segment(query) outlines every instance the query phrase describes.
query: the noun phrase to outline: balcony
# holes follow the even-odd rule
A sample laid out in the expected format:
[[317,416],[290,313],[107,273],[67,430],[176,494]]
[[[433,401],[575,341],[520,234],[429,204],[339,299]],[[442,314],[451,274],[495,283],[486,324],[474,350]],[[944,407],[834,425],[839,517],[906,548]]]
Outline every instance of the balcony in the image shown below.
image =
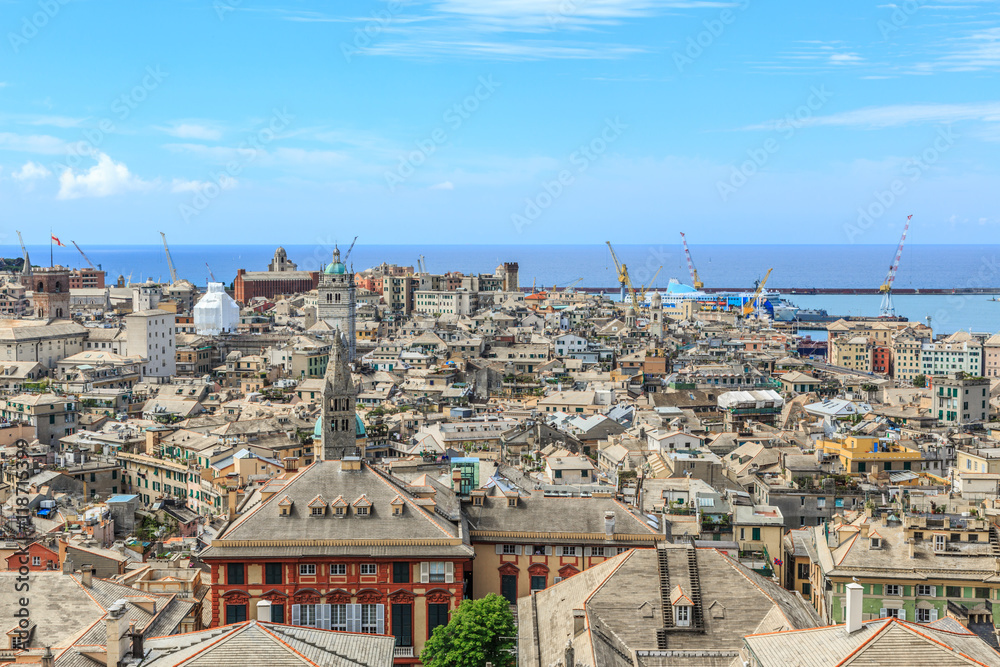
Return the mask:
[[395,646],[394,649],[394,658],[414,658],[414,646]]

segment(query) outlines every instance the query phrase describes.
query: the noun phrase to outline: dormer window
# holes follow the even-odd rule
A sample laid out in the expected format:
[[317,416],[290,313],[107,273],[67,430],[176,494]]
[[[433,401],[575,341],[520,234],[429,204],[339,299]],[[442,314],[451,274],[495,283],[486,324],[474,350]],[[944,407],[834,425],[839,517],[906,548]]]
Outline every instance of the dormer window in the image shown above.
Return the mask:
[[484,505],[483,504],[484,498],[481,496],[473,496],[473,505],[480,506]]
[[325,508],[321,507],[312,507],[311,510],[311,515],[314,516],[321,516],[324,514]]
[[687,605],[682,605],[678,606],[674,606],[675,625],[679,627],[686,627],[690,626],[691,606]]
[[516,507],[517,505],[518,500],[517,496],[513,496],[508,498],[508,507]]
[[343,507],[336,507],[334,513],[335,517],[339,518],[343,518],[345,515],[345,508]]
[[367,507],[357,507],[356,510],[356,514],[359,516],[367,516],[369,513],[369,508]]
[[317,495],[308,505],[310,509],[310,516],[317,517],[324,516],[327,506],[326,502],[321,495]]
[[882,545],[882,539],[879,537],[870,537],[870,549],[880,549]]

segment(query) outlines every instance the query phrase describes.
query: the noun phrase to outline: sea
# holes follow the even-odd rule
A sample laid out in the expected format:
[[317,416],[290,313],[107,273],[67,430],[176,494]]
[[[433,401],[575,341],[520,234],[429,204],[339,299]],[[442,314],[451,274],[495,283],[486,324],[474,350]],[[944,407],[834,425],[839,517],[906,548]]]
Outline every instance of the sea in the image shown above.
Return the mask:
[[[882,283],[897,249],[893,245],[737,245],[705,244],[690,247],[700,279],[709,287],[750,289],[772,268],[766,287],[779,290],[818,288],[876,288]],[[538,289],[567,286],[579,279],[578,286],[606,288],[609,294],[618,292],[615,263],[606,244],[524,245],[406,245],[357,243],[347,261],[357,272],[384,262],[416,267],[421,256],[429,272],[492,273],[501,262],[518,262],[521,287],[535,285]],[[1000,245],[912,245],[905,247],[895,282],[896,288],[982,288],[1000,293]],[[898,295],[894,297],[896,314],[931,325],[936,333],[1000,331],[1000,301],[990,301],[991,294],[951,295]],[[211,275],[229,285],[238,269],[265,270],[278,245],[170,245],[170,251],[179,276],[203,287]],[[690,284],[686,260],[679,242],[614,245],[614,253],[627,265],[634,284],[664,288],[672,277]],[[169,270],[162,244],[148,245],[82,245],[89,259],[106,271],[112,284],[120,275],[133,281],[169,280]],[[834,315],[878,316],[882,296],[804,295],[786,293],[784,298],[800,308],[822,308]],[[303,270],[317,270],[330,261],[336,240],[332,236],[327,244],[284,245],[288,257]],[[85,262],[73,245],[52,248],[52,260],[57,264],[80,266]],[[27,246],[34,265],[49,264],[50,246]],[[0,256],[20,257],[19,246],[0,246]],[[340,241],[340,252],[346,253],[350,238]]]

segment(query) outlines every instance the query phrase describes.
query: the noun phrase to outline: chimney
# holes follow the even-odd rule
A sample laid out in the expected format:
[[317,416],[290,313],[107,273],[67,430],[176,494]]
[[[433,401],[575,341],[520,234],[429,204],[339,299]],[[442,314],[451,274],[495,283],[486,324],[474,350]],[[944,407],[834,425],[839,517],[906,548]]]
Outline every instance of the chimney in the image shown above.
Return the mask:
[[906,541],[908,542],[908,556],[911,560],[915,558],[915,540],[913,537]]
[[129,636],[131,637],[132,647],[132,656],[133,658],[141,661],[144,657],[144,638],[143,631],[136,628],[136,622],[134,621],[130,621],[129,630]]
[[237,487],[228,487],[228,515],[229,521],[235,520],[237,513]]
[[125,612],[127,604],[126,600],[119,600],[108,608],[105,620],[107,639],[107,667],[118,667],[122,661],[130,647],[126,646],[128,640],[122,637],[127,637]]
[[607,536],[611,536],[614,534],[615,522],[615,515],[614,511],[609,510],[605,512],[604,519],[605,533]]
[[863,587],[859,584],[855,583],[851,583],[846,585],[846,630],[848,634],[852,634],[862,628],[862,617]]
[[44,652],[41,657],[41,667],[54,667],[54,655],[51,650],[47,645]]
[[88,588],[92,588],[92,583],[93,573],[94,569],[92,565],[88,564],[84,564],[81,568],[81,583],[84,587]]
[[256,603],[257,612],[256,619],[259,622],[263,621],[266,622],[271,622],[272,617],[271,614],[271,602],[263,599]]
[[461,490],[462,474],[460,469],[456,467],[452,472],[452,487],[455,494],[460,494]]

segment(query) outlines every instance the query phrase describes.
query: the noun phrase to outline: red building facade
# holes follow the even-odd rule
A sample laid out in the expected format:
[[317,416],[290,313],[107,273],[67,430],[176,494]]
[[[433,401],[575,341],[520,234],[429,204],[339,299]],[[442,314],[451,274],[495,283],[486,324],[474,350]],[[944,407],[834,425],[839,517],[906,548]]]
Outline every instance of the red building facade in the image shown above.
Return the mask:
[[267,620],[310,627],[395,636],[397,664],[416,663],[425,641],[471,591],[473,549],[458,522],[423,507],[404,485],[355,459],[340,461],[318,461],[289,478],[272,480],[261,491],[261,501],[231,524],[201,556],[211,568],[211,625],[218,626],[257,618],[260,601],[270,602]]
[[245,305],[251,298],[260,297],[272,299],[277,296],[304,293],[317,288],[319,280],[319,272],[292,271],[274,272],[248,272],[244,269],[239,269],[234,284],[235,300]]

